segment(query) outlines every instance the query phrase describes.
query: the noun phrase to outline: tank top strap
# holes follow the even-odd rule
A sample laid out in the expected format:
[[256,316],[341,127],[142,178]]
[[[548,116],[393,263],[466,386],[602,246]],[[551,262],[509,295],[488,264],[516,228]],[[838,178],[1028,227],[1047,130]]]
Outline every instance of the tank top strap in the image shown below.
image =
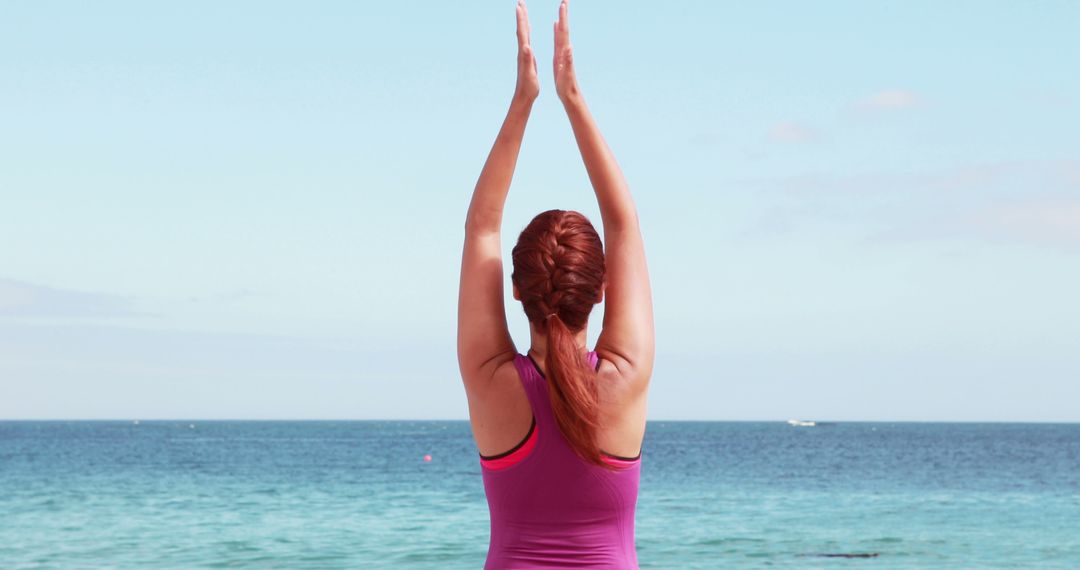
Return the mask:
[[547,390],[547,384],[542,374],[529,355],[518,354],[515,358],[514,364],[528,399],[536,425],[539,431],[546,431],[545,429],[554,424],[554,419]]
[[[557,429],[557,425],[552,408],[547,380],[540,367],[529,354],[519,354],[515,356],[514,364],[527,396],[538,428],[542,430],[548,426]],[[590,351],[587,356],[588,363],[595,369],[598,364],[598,356],[594,351]]]

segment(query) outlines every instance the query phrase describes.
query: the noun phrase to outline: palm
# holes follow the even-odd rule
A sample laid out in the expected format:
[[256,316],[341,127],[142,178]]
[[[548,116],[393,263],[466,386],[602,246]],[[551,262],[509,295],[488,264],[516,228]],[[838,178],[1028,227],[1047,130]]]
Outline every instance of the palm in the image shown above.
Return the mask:
[[557,95],[562,99],[577,93],[577,83],[574,69],[572,47],[570,41],[568,18],[568,0],[562,0],[559,10],[559,20],[554,24],[555,45],[553,65]]
[[516,95],[529,100],[535,100],[539,93],[539,82],[536,61],[530,43],[530,31],[526,6],[524,0],[518,0],[517,7],[517,34],[519,51],[518,56],[518,73]]

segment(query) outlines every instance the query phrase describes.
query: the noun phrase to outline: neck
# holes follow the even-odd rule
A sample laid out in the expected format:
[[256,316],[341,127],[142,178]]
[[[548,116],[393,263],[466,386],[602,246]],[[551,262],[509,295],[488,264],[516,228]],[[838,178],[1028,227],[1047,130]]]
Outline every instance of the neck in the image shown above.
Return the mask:
[[[534,325],[530,322],[530,332],[531,346],[528,352],[539,362],[543,362],[547,354],[547,339],[546,332],[538,331]],[[587,325],[575,335],[575,339],[576,343],[583,351],[586,350],[587,338]]]

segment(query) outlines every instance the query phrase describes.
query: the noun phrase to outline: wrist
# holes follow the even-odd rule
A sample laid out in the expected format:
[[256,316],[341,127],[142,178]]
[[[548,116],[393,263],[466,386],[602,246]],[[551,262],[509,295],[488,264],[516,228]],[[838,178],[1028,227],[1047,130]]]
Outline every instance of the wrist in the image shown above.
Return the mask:
[[560,95],[560,99],[564,107],[568,111],[583,109],[585,106],[584,98],[579,91],[575,89],[573,91]]
[[515,110],[530,111],[537,97],[531,95],[515,92],[511,102],[511,110]]
[[575,82],[559,93],[559,98],[565,107],[570,108],[584,105],[583,97],[579,88]]

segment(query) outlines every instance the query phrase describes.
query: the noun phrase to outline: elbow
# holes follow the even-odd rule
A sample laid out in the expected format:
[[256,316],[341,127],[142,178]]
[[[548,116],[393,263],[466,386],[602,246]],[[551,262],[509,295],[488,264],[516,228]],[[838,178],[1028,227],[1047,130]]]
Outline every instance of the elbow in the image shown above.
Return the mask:
[[468,215],[466,219],[464,228],[466,235],[484,235],[494,233],[499,233],[501,220],[482,216]]
[[640,234],[640,222],[635,208],[629,208],[628,210],[615,213],[603,219],[605,234],[609,235],[614,234],[622,234],[631,233]]

